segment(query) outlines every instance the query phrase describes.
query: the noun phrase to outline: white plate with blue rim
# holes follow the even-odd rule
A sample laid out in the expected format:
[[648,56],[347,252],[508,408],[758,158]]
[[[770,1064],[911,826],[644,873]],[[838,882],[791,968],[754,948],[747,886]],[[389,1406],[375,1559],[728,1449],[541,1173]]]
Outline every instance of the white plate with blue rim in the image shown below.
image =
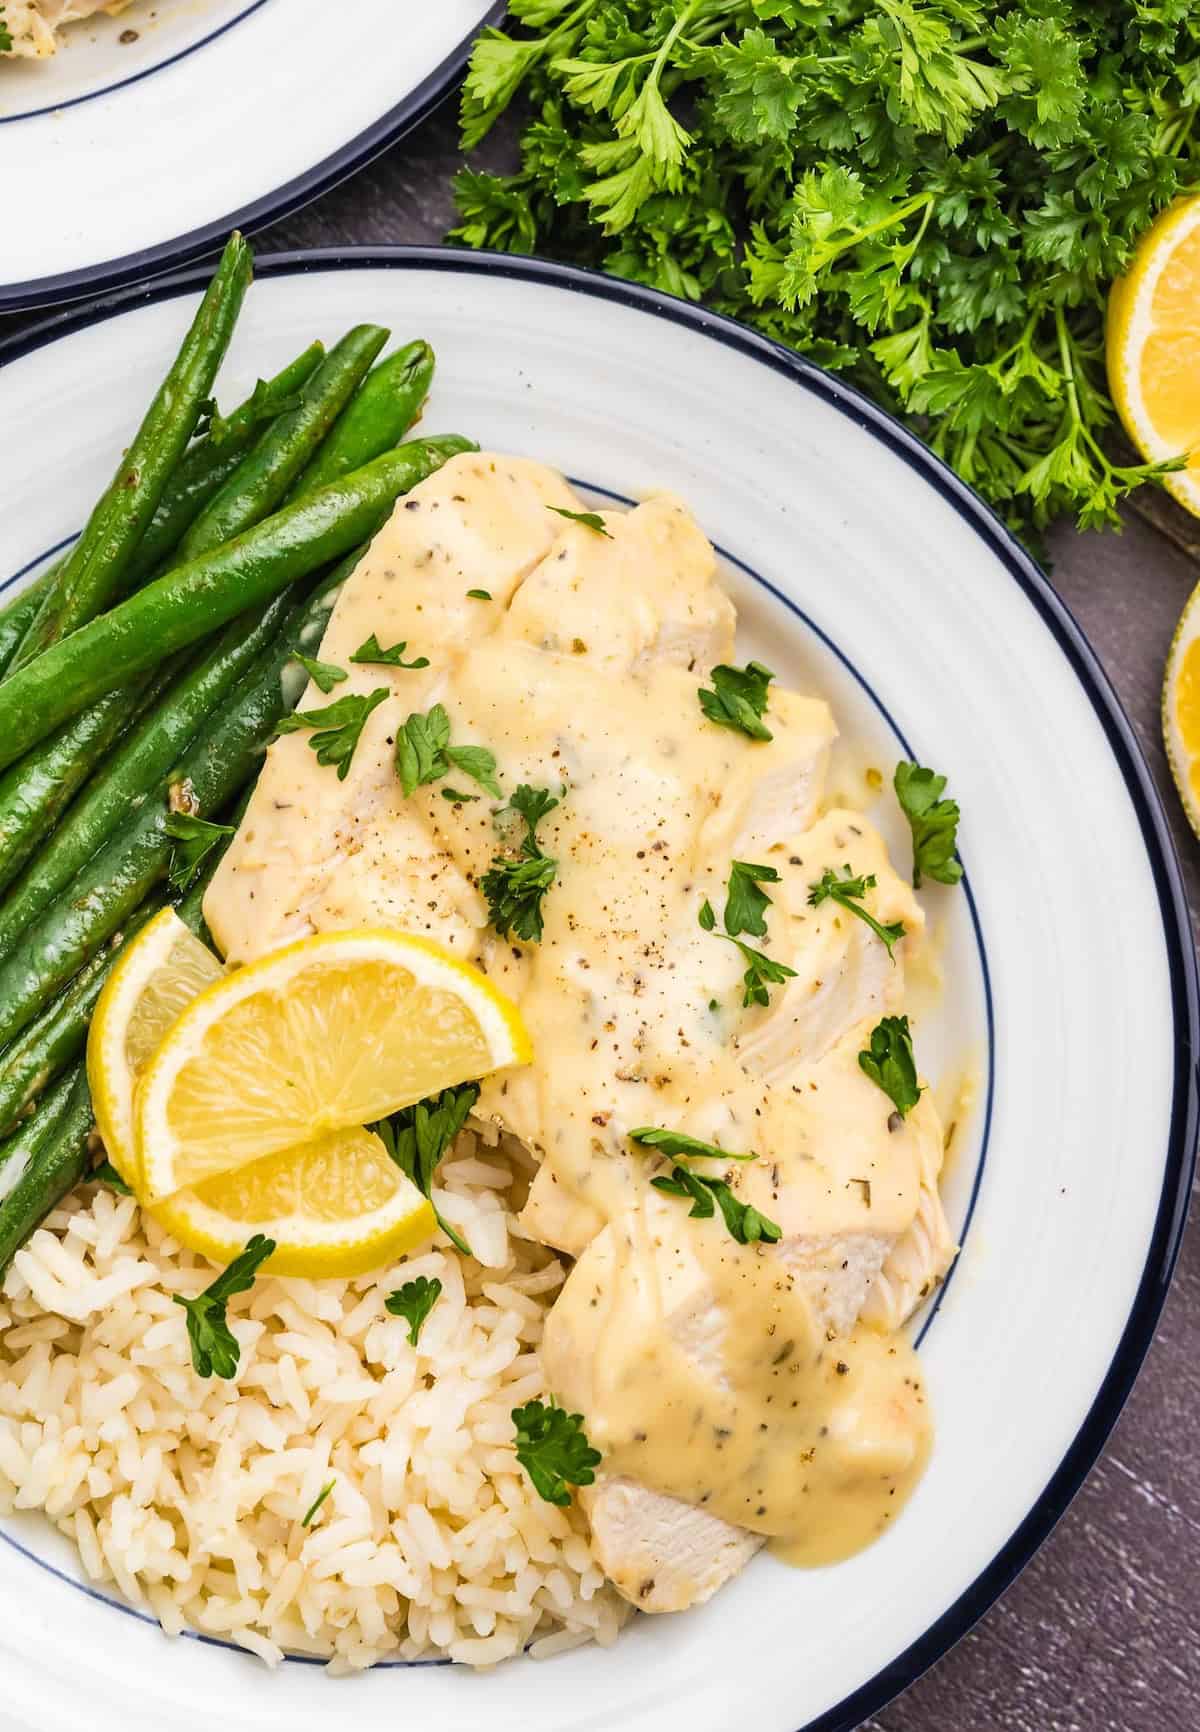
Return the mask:
[[[708,1605],[680,1616],[635,1619],[614,1647],[511,1662],[482,1677],[453,1666],[388,1666],[314,1690],[311,1663],[286,1661],[275,1673],[212,1638],[165,1640],[144,1610],[84,1578],[72,1547],[33,1514],[0,1520],[0,1726],[7,1732],[110,1732],[314,1730],[343,1713],[363,1732],[403,1723],[495,1732],[724,1732],[741,1720],[764,1732],[848,1732],[941,1655],[1008,1584],[1052,1528],[1101,1448],[1149,1345],[1181,1235],[1197,1134],[1197,978],[1183,894],[1163,815],[1133,735],[1092,652],[1042,574],[985,507],[910,434],[843,384],[743,328],[643,288],[541,263],[433,250],[263,260],[225,368],[230,395],[319,335],[371,318],[434,343],[440,364],[426,424],[557,465],[596,501],[629,500],[661,487],[683,495],[718,548],[742,624],[740,647],[767,660],[784,683],[827,695],[861,763],[916,757],[946,772],[962,809],[963,887],[929,892],[946,986],[920,1023],[921,1065],[936,1078],[975,1068],[974,1103],[959,1127],[944,1196],[962,1251],[938,1299],[913,1321],[938,1424],[934,1460],[910,1505],[878,1544],[843,1565],[801,1572],[762,1554]],[[3,355],[0,466],[10,507],[0,522],[0,590],[24,583],[79,524],[110,469],[115,434],[133,425],[165,366],[202,283],[193,273],[61,318],[10,343]],[[902,822],[881,795],[877,816],[891,844],[903,846]]]
[[43,58],[0,56],[0,180],[4,200],[0,271],[0,312],[89,296],[206,255],[233,226],[249,232],[289,213],[338,184],[421,121],[456,82],[478,29],[502,16],[503,0],[438,0],[436,5],[397,5],[395,0],[356,0],[347,8],[320,0],[136,0],[115,17],[100,13],[62,29],[57,54]]

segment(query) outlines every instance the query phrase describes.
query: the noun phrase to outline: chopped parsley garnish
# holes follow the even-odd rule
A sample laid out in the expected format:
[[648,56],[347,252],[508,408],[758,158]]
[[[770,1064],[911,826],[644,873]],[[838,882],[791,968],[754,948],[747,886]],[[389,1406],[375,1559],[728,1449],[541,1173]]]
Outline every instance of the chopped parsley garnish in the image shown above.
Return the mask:
[[13,41],[10,30],[4,20],[5,7],[0,4],[0,53],[9,52],[13,50]]
[[733,937],[745,931],[760,937],[766,936],[765,912],[770,905],[770,898],[758,888],[759,883],[779,883],[779,874],[776,868],[734,860],[731,865],[724,919],[725,931]]
[[858,1053],[858,1062],[863,1071],[892,1101],[902,1118],[918,1103],[921,1091],[918,1081],[911,1035],[907,1015],[883,1017],[872,1031],[869,1048]]
[[725,1181],[702,1176],[681,1165],[675,1165],[669,1178],[662,1175],[651,1179],[652,1186],[665,1194],[692,1200],[689,1217],[710,1218],[714,1215],[714,1204],[719,1207],[727,1230],[738,1243],[745,1245],[760,1241],[775,1243],[782,1237],[781,1227],[751,1205],[741,1201]]
[[213,449],[218,449],[227,442],[235,425],[255,426],[296,409],[302,401],[300,393],[294,392],[281,396],[276,394],[277,386],[259,377],[250,398],[231,418],[220,415],[215,397],[203,400],[194,434],[195,438],[207,437]]
[[596,533],[611,539],[611,535],[605,526],[602,518],[596,512],[576,512],[566,509],[551,506],[547,508],[561,517],[577,523]]
[[[382,1140],[390,1156],[423,1195],[430,1200],[434,1175],[440,1160],[459,1134],[479,1097],[479,1086],[473,1082],[442,1091],[400,1111],[372,1127]],[[470,1247],[434,1207],[436,1223],[461,1253],[472,1256]]]
[[468,598],[490,601],[493,599],[491,593],[484,589],[480,588],[471,588],[466,593]]
[[962,866],[954,856],[960,812],[956,801],[942,797],[947,777],[910,761],[901,761],[895,769],[894,786],[898,801],[910,824],[913,843],[913,886],[919,888],[925,876],[947,885],[956,884],[962,878]]
[[773,672],[757,661],[750,661],[744,669],[722,664],[715,666],[710,674],[713,689],[698,688],[698,699],[704,715],[717,725],[739,731],[756,740],[769,741],[774,737],[762,720],[768,705],[768,686],[775,676]]
[[423,1324],[442,1292],[442,1282],[438,1279],[421,1276],[404,1284],[398,1291],[392,1293],[385,1301],[385,1308],[391,1315],[403,1318],[409,1325],[408,1338],[412,1346],[417,1347]]
[[658,1127],[641,1127],[628,1132],[629,1138],[638,1144],[655,1149],[666,1157],[683,1160],[699,1158],[743,1162],[755,1161],[757,1157],[755,1153],[737,1153],[669,1129]]
[[167,882],[178,891],[186,891],[195,880],[211,852],[224,838],[234,834],[234,826],[213,823],[184,812],[169,812],[164,823],[165,832],[177,843],[171,852]]
[[334,686],[345,681],[348,677],[346,671],[335,664],[324,662],[295,650],[292,658],[303,667],[310,679],[323,694],[329,694]]
[[353,663],[389,666],[407,670],[423,669],[430,665],[427,657],[421,656],[409,661],[402,660],[407,647],[407,641],[401,641],[386,649],[381,647],[376,636],[373,632],[368,638],[349,658]]
[[447,786],[440,790],[441,797],[449,802],[458,803],[467,803],[477,801],[482,797],[476,794],[468,793],[451,787]]
[[309,1528],[320,1510],[335,1488],[336,1480],[330,1480],[321,1490],[305,1515],[302,1519],[301,1526],[305,1528]]
[[336,765],[338,780],[346,779],[364,725],[370,714],[390,695],[388,688],[377,688],[368,695],[347,695],[320,709],[296,712],[283,718],[276,726],[276,734],[282,734],[307,729],[315,730],[308,742],[321,765]]
[[697,916],[701,928],[731,943],[738,949],[746,966],[743,976],[743,1009],[755,1004],[765,1007],[769,1005],[769,986],[784,984],[796,975],[796,970],[775,960],[742,941],[736,934],[747,930],[758,936],[766,936],[765,910],[770,906],[770,898],[758,888],[758,882],[779,882],[779,873],[773,868],[735,860],[731,868],[724,919],[725,933],[715,933],[716,917],[711,904],[706,898]]
[[276,1250],[275,1242],[259,1233],[250,1239],[242,1253],[200,1294],[190,1299],[180,1294],[173,1295],[173,1301],[187,1312],[187,1327],[194,1369],[202,1377],[233,1378],[240,1360],[240,1346],[227,1323],[227,1303],[230,1298],[251,1288],[259,1268]]
[[557,861],[544,854],[536,839],[536,828],[541,819],[560,803],[547,789],[519,784],[505,810],[514,810],[524,819],[526,832],[517,858],[495,857],[479,884],[488,903],[491,923],[501,938],[512,932],[528,942],[540,941],[543,933],[542,900],[557,877]]
[[456,768],[477,782],[496,798],[502,798],[502,791],[496,777],[496,759],[491,751],[483,747],[470,745],[456,746],[450,744],[450,719],[443,705],[437,703],[427,713],[411,713],[396,739],[396,763],[404,794],[409,797],[418,787],[440,780]]
[[568,1413],[556,1404],[534,1400],[512,1411],[511,1417],[516,1433],[516,1456],[543,1500],[561,1506],[569,1505],[571,1496],[568,1486],[585,1486],[594,1483],[594,1470],[601,1460],[600,1452],[591,1447],[584,1431],[582,1415]]
[[815,907],[828,900],[832,900],[858,917],[882,940],[891,958],[895,943],[905,935],[905,929],[902,922],[882,924],[872,916],[863,904],[866,892],[877,885],[875,874],[853,876],[847,863],[843,868],[844,877],[838,878],[834,870],[828,867],[822,875],[821,879],[809,886],[808,905]]
[[129,1196],[134,1195],[132,1189],[122,1177],[110,1160],[106,1159],[94,1168],[88,1176],[88,1181],[104,1185],[120,1195]]

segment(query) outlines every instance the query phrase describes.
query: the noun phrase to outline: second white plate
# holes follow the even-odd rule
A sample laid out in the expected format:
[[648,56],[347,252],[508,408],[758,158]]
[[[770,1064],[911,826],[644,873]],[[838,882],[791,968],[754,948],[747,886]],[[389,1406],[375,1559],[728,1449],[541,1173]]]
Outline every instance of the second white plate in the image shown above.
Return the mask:
[[354,0],[350,7],[319,0],[141,0],[115,19],[103,16],[68,27],[54,59],[0,59],[0,185],[4,190],[0,271],[0,313],[90,295],[204,255],[234,226],[251,231],[317,197],[368,161],[426,116],[455,82],[478,30],[505,10],[497,0],[439,0],[433,5],[397,5],[395,0]]

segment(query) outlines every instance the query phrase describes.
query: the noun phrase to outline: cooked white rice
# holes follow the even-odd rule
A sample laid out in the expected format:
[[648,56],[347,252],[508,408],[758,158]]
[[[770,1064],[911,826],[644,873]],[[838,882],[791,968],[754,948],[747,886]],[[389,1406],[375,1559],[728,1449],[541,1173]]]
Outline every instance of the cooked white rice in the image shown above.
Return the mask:
[[[287,1651],[329,1657],[337,1670],[364,1668],[386,1658],[446,1657],[483,1667],[522,1651],[543,1656],[589,1640],[612,1643],[628,1611],[593,1564],[582,1514],[541,1501],[513,1455],[511,1408],[545,1393],[538,1351],[545,1312],[565,1274],[560,1262],[515,1234],[510,1192],[524,1181],[522,1156],[483,1149],[468,1132],[442,1167],[439,1205],[482,1261],[433,1247],[369,1276],[347,1281],[260,1278],[228,1311],[242,1354],[236,1381],[201,1380],[192,1369],[184,1312],[170,1296],[197,1293],[212,1279],[212,1266],[183,1250],[130,1199],[88,1187],[57,1210],[17,1256],[0,1290],[0,1513],[39,1508],[76,1543],[86,1574],[152,1611],[169,1634],[189,1627],[236,1642],[273,1664]],[[404,1320],[385,1313],[386,1295],[417,1275],[440,1278],[444,1288],[412,1349]],[[335,1487],[309,1528],[301,1521],[328,1481]]]

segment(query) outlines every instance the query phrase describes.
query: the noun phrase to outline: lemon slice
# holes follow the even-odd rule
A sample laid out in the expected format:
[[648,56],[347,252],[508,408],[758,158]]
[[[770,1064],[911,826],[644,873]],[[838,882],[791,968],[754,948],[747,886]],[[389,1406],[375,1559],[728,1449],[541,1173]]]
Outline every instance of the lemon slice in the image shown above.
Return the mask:
[[138,1175],[133,1105],[135,1083],[167,1030],[190,1001],[223,973],[220,963],[171,909],[165,909],[148,922],[119,959],[99,996],[88,1035],[87,1070],[96,1120],[110,1160],[127,1183],[137,1189]]
[[1199,584],[1189,598],[1174,634],[1167,662],[1162,694],[1162,722],[1164,741],[1173,776],[1192,827],[1200,836],[1200,588]]
[[150,1211],[183,1245],[222,1264],[232,1261],[256,1232],[275,1240],[277,1249],[264,1267],[276,1273],[314,1278],[325,1276],[349,1277],[367,1272],[432,1237],[436,1224],[432,1205],[390,1159],[380,1139],[362,1128],[351,1128],[266,1158],[150,1205]]
[[1157,460],[1192,451],[1189,467],[1165,478],[1165,487],[1190,511],[1200,516],[1200,195],[1175,202],[1142,237],[1127,275],[1114,284],[1109,298],[1107,321],[1107,361],[1110,390],[1130,438],[1148,460]]
[[476,970],[427,940],[383,929],[320,935],[301,941],[224,976],[194,999],[169,1031],[142,1078],[137,1100],[137,1138],[142,1195],[149,1203],[332,1132],[369,1123],[448,1086],[530,1059],[530,1043],[515,1007]]

